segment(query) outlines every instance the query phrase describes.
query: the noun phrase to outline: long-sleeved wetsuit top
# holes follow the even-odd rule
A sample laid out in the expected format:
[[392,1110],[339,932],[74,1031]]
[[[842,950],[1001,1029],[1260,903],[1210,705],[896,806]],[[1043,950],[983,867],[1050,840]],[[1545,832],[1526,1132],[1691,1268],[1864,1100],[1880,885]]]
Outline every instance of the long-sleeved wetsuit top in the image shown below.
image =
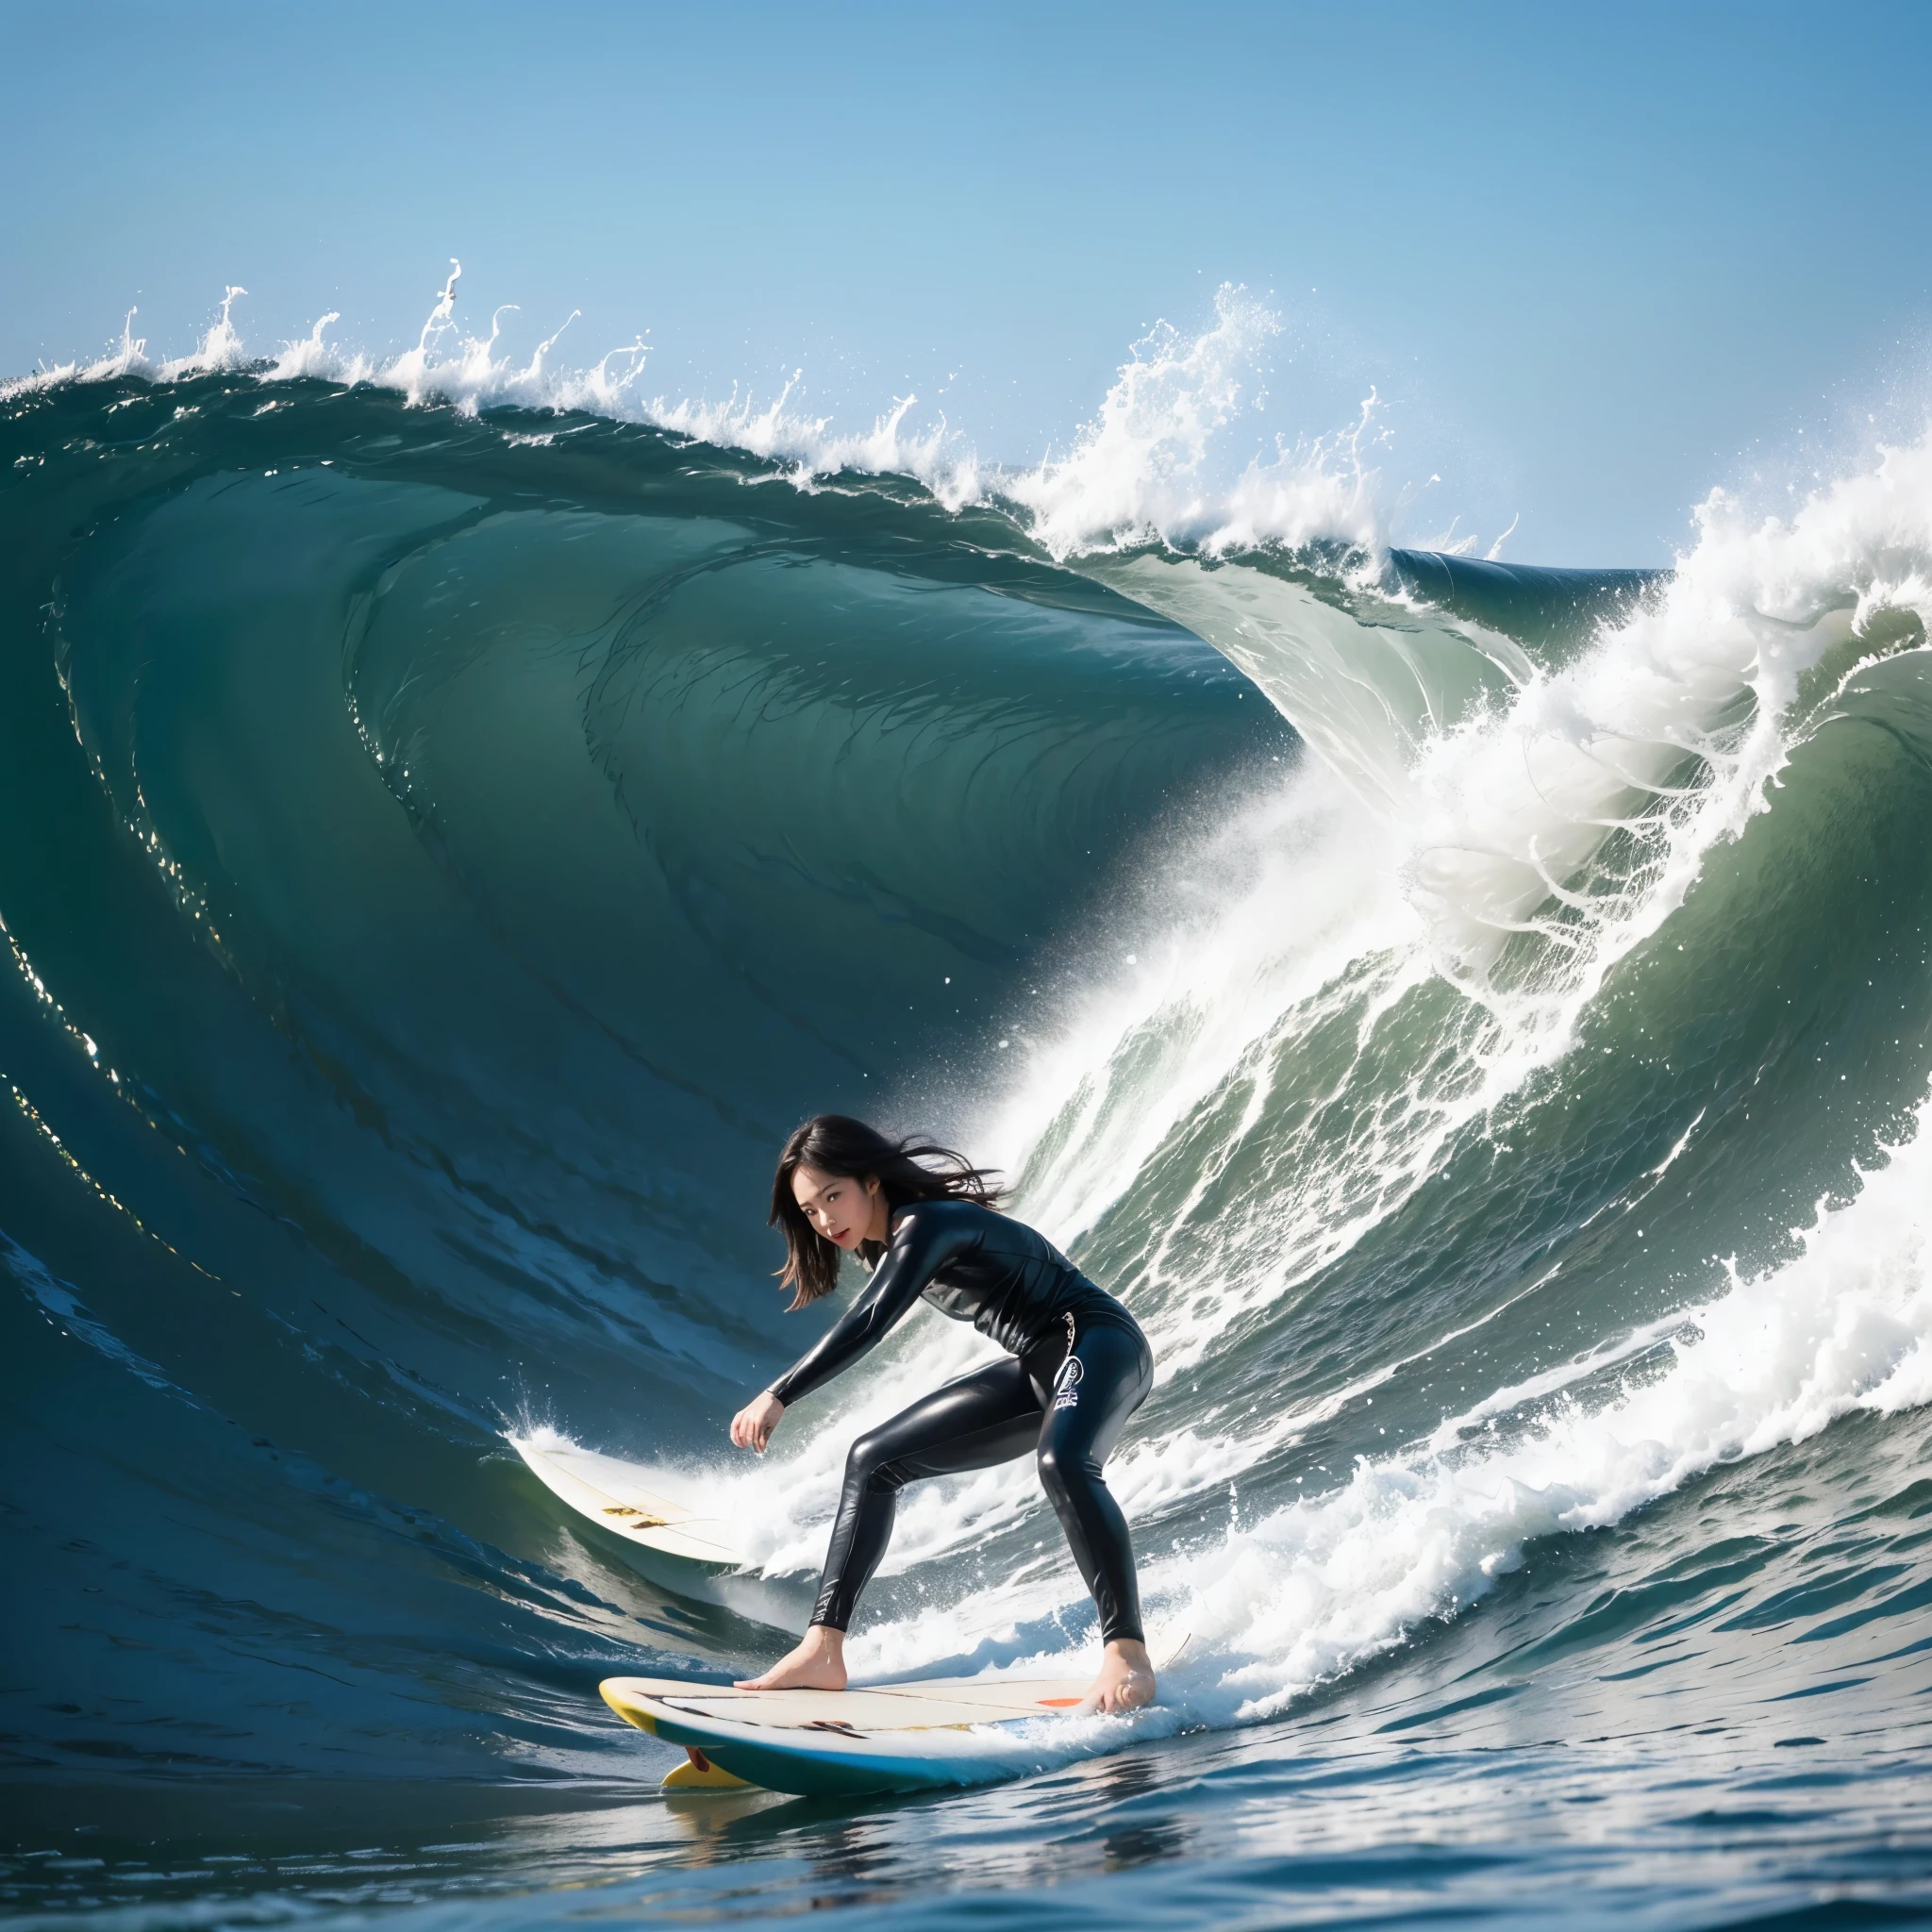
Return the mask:
[[1082,1329],[1096,1321],[1139,1331],[1126,1308],[1087,1278],[1043,1237],[1024,1224],[965,1200],[945,1199],[914,1203],[895,1213],[890,1244],[858,1299],[811,1350],[772,1386],[770,1392],[787,1406],[842,1372],[882,1339],[921,1295],[947,1315],[967,1322],[1014,1355],[1024,1357],[1057,1341],[1063,1351],[1070,1343],[1069,1316]]

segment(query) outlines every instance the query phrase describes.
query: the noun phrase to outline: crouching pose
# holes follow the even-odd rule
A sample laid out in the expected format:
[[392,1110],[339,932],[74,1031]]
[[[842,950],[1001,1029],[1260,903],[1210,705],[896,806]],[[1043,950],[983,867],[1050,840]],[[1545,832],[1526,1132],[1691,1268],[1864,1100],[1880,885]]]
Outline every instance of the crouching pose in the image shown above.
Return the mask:
[[912,1480],[986,1468],[1030,1453],[1099,1612],[1105,1661],[1088,1697],[1092,1708],[1120,1712],[1152,1701],[1156,1686],[1140,1615],[1135,1565],[1126,1524],[1101,1471],[1123,1424],[1148,1394],[1154,1371],[1150,1346],[1127,1308],[1090,1281],[1035,1230],[992,1210],[998,1193],[988,1174],[944,1148],[891,1140],[853,1118],[824,1114],[797,1128],[785,1144],[774,1179],[771,1221],[784,1231],[789,1255],[781,1278],[799,1308],[833,1290],[841,1252],[855,1252],[873,1268],[871,1284],[816,1346],[733,1419],[733,1443],[763,1452],[786,1407],[841,1373],[878,1341],[922,1295],[951,1318],[969,1321],[1010,1353],[929,1393],[853,1444],[811,1625],[792,1653],[741,1689],[845,1688],[842,1642],[857,1602],[891,1540],[898,1491]]

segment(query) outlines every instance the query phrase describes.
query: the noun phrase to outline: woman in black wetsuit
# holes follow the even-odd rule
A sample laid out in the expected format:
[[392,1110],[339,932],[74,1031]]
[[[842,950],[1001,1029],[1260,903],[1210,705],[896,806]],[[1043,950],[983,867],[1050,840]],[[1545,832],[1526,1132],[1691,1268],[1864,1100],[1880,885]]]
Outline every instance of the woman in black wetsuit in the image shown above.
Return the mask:
[[812,1350],[733,1419],[731,1441],[762,1453],[787,1406],[831,1379],[876,1343],[922,1295],[953,1319],[967,1320],[1010,1353],[927,1395],[853,1444],[811,1625],[802,1642],[774,1668],[740,1688],[845,1688],[842,1642],[856,1602],[889,1544],[898,1491],[913,1480],[989,1467],[1034,1451],[1042,1482],[1100,1613],[1105,1662],[1088,1696],[1091,1708],[1119,1712],[1149,1702],[1155,1694],[1127,1525],[1100,1472],[1122,1425],[1152,1387],[1152,1352],[1135,1319],[1032,1229],[994,1211],[991,1178],[945,1148],[891,1140],[849,1117],[824,1114],[805,1124],[787,1140],[774,1178],[771,1221],[784,1231],[789,1257],[780,1277],[799,1308],[833,1290],[841,1252],[856,1252],[874,1268],[871,1284]]

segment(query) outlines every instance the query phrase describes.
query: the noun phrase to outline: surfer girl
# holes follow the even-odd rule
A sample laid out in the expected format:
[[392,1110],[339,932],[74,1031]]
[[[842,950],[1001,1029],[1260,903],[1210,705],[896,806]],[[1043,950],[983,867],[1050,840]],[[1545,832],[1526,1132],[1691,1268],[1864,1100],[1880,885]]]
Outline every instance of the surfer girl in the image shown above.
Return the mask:
[[1030,1452],[1099,1613],[1105,1659],[1088,1695],[1089,1708],[1119,1712],[1151,1702],[1157,1687],[1140,1614],[1137,1579],[1127,1525],[1101,1474],[1121,1427],[1150,1391],[1154,1360],[1135,1319],[1030,1227],[993,1210],[1000,1194],[990,1174],[945,1147],[888,1138],[861,1121],[829,1113],[808,1120],[789,1137],[776,1168],[770,1218],[788,1243],[781,1281],[798,1309],[833,1291],[841,1255],[855,1253],[872,1268],[871,1283],[816,1345],[733,1419],[732,1442],[762,1453],[786,1408],[850,1366],[880,1341],[921,1296],[954,1319],[967,1320],[1009,1354],[929,1393],[853,1444],[811,1624],[800,1645],[744,1689],[846,1688],[843,1640],[858,1596],[881,1561],[892,1530],[897,1494],[910,1481],[994,1466]]

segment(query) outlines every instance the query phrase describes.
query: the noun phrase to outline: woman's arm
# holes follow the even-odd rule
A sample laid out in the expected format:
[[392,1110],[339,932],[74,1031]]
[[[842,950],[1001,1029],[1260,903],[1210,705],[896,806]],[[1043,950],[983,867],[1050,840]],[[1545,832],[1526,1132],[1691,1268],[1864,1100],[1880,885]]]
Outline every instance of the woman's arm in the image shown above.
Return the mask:
[[911,1306],[941,1267],[974,1240],[971,1217],[946,1213],[947,1203],[918,1203],[904,1213],[867,1289],[818,1343],[769,1388],[768,1394],[786,1407],[833,1378],[876,1344]]

